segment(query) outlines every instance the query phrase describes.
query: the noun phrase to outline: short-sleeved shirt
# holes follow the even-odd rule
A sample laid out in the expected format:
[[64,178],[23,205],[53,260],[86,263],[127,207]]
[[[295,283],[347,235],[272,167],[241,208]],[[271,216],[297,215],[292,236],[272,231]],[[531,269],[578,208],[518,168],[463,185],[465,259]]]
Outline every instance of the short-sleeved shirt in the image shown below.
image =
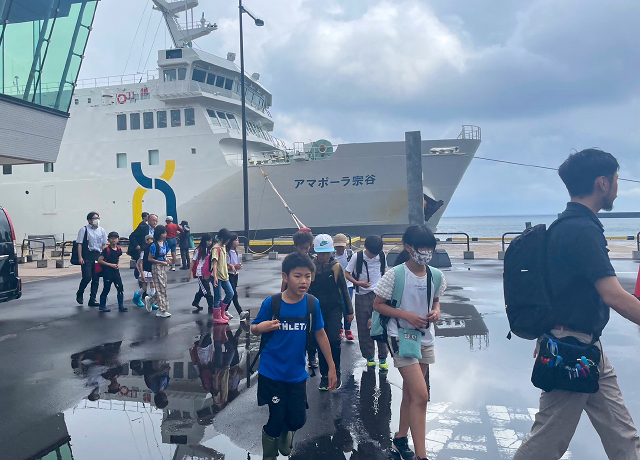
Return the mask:
[[201,278],[202,274],[202,268],[204,265],[206,261],[206,255],[204,259],[201,259],[200,254],[200,248],[196,248],[193,255],[193,260],[196,265],[196,276]]
[[[307,314],[307,295],[301,301],[291,305],[282,300],[279,317],[280,321],[280,329],[273,332],[261,354],[259,368],[259,373],[270,379],[290,383],[298,383],[310,377],[305,368],[306,344],[307,337],[306,320],[299,322],[287,322],[285,318],[305,318]],[[262,322],[272,320],[271,305],[271,296],[263,301],[259,312],[252,324],[258,324]],[[325,328],[319,302],[316,298],[315,317],[313,327],[315,331]]]
[[232,265],[236,265],[240,263],[239,258],[239,257],[236,250],[230,250],[228,253],[228,263]]
[[561,216],[562,220],[549,229],[547,252],[549,256],[548,278],[555,311],[557,324],[577,331],[600,336],[609,319],[610,309],[604,302],[595,287],[595,283],[600,279],[616,275],[609,258],[607,244],[604,234],[604,228],[595,214],[587,207],[578,203],[570,202]]
[[[431,300],[428,297],[427,275],[419,277],[409,270],[405,265],[405,281],[402,299],[398,308],[401,310],[413,312],[423,317],[429,313]],[[387,300],[392,298],[396,275],[394,270],[388,270],[377,285],[375,291],[376,295]],[[407,329],[414,329],[416,328],[406,321],[401,319],[391,319],[388,324],[387,329],[388,336],[394,337],[398,337],[398,326]],[[433,321],[428,328],[421,329],[422,337],[422,345],[426,346],[434,344],[435,332]],[[440,298],[444,293],[447,287],[446,280],[443,273],[441,283],[438,290],[432,298]]]
[[[357,279],[359,281],[368,281],[372,284],[369,288],[359,287],[355,295],[361,295],[373,292],[377,284],[381,278],[381,266],[380,257],[378,254],[373,258],[369,258],[363,251],[363,264],[362,271]],[[354,253],[347,266],[346,271],[352,274],[355,279],[355,275],[357,260],[357,253]]]
[[90,225],[87,225],[79,230],[77,238],[76,243],[83,244],[86,231],[87,234],[87,250],[95,252],[101,252],[105,244],[107,244],[107,236],[106,232],[103,227],[94,228]]
[[[104,260],[106,262],[110,264],[118,264],[119,259],[122,254],[122,251],[120,247],[113,249],[110,246],[102,250],[101,256]],[[117,271],[117,270],[108,266],[103,265],[102,268],[105,274]]]
[[177,224],[173,223],[170,223],[166,225],[167,239],[173,239],[177,237],[177,234],[180,229],[180,228]]
[[[152,256],[155,260],[162,261],[166,261],[167,246],[165,245],[161,245],[156,242],[152,242],[149,248],[149,251]],[[159,251],[158,256],[157,253],[158,249]]]
[[211,258],[218,261],[217,268],[217,276],[219,280],[224,281],[228,281],[229,277],[227,263],[227,257],[226,248],[219,244],[215,244],[211,251]]
[[[342,255],[342,256],[337,255],[337,253],[334,255],[335,259],[339,262],[342,268],[346,271],[349,261],[350,261],[349,254],[351,254],[352,259],[354,254],[353,251],[349,249],[345,249],[345,250]],[[351,281],[347,280],[346,279],[347,287],[349,288],[353,287],[353,283]]]

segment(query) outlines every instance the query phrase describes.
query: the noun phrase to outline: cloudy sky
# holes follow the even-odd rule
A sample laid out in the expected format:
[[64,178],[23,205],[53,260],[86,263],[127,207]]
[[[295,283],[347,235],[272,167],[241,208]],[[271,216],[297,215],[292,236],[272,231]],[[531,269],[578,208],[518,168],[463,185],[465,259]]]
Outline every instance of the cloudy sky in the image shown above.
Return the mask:
[[[527,2],[508,0],[469,1],[465,0],[244,0],[245,6],[266,20],[264,28],[245,22],[245,59],[248,73],[260,72],[262,82],[274,94],[275,135],[290,142],[326,138],[334,143],[403,140],[405,131],[421,130],[423,139],[456,137],[464,123],[481,126],[483,139],[478,156],[557,167],[572,150],[597,146],[614,154],[621,164],[620,176],[640,181],[640,54],[638,50],[640,10],[634,0],[531,0]],[[156,50],[171,46],[159,13],[151,10],[151,0],[102,0],[99,5],[80,78],[132,73],[156,67]],[[474,160],[447,210],[446,216],[554,214],[563,208],[567,193],[555,172]],[[231,0],[201,0],[195,18],[205,11],[207,20],[218,23],[219,29],[197,43],[202,49],[220,56],[239,51],[237,5]],[[639,211],[640,183],[621,182],[616,211]]]

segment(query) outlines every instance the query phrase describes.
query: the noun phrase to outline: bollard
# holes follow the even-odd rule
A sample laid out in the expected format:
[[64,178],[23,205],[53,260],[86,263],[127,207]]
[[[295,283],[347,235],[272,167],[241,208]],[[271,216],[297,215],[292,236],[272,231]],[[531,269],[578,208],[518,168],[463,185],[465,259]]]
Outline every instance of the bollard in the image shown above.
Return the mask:
[[269,251],[268,256],[269,260],[278,260],[278,256],[279,256],[278,252],[274,251],[270,252]]
[[61,257],[63,252],[55,250],[53,252],[52,250],[51,257],[54,258]]
[[463,257],[464,259],[473,260],[474,258],[474,251],[464,251],[463,253]]
[[438,268],[450,268],[452,265],[448,253],[443,249],[436,249],[433,254],[433,257],[429,265]]
[[254,258],[254,254],[252,253],[243,253],[242,256],[242,260],[243,262],[252,261]]
[[26,256],[26,261],[29,262],[33,262],[34,260],[34,255],[30,255],[32,254]]
[[68,260],[56,260],[56,268],[69,268],[70,266],[70,261]]
[[22,257],[17,257],[17,263],[20,264],[25,264],[27,262],[26,257],[20,256]]
[[640,251],[632,251],[632,259],[635,260],[640,260]]
[[505,258],[505,251],[499,251],[498,254],[498,260],[504,260]]
[[37,263],[36,268],[47,268],[48,266],[48,261],[47,259],[43,259],[41,260],[37,260],[36,263]]

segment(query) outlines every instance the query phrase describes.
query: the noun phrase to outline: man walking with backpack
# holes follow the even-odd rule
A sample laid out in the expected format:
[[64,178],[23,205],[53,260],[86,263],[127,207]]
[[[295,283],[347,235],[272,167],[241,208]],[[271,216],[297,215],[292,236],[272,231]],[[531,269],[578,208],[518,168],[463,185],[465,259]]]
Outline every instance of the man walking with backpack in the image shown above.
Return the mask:
[[[525,338],[540,335],[532,379],[535,385],[544,389],[540,399],[540,407],[531,431],[514,456],[514,460],[539,459],[559,459],[566,451],[584,410],[600,437],[608,458],[612,460],[640,459],[640,440],[632,418],[624,403],[615,372],[604,351],[599,339],[609,319],[610,307],[635,324],[640,324],[640,301],[621,287],[609,259],[606,240],[597,213],[601,210],[610,211],[617,196],[619,164],[611,154],[597,149],[588,149],[573,154],[559,167],[559,174],[568,189],[571,200],[558,220],[545,232],[543,227],[537,227],[523,235],[511,254],[525,253],[528,245],[535,250],[536,243],[529,237],[537,233],[541,235],[538,253],[547,254],[543,262],[530,258],[533,262],[514,271],[517,260],[509,261],[509,250],[505,258],[505,297],[510,324],[513,332]],[[527,276],[530,285],[527,291],[538,300],[543,292],[547,301],[530,304],[530,313],[523,307],[522,298],[516,292],[518,282],[524,285],[522,276]],[[547,318],[545,325],[539,318]],[[539,278],[535,269],[540,268]],[[527,328],[527,318],[531,327]]]

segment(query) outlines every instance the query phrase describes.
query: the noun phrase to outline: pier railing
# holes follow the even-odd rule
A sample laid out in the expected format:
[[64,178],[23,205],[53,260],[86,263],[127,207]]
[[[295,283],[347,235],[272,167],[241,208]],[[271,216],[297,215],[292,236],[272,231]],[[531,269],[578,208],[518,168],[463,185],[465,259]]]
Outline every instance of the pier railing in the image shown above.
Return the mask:
[[[440,244],[466,245],[468,251],[470,251],[470,244],[471,238],[467,233],[463,232],[436,232],[433,236],[450,236],[443,241],[439,239],[438,240]],[[381,235],[384,243],[386,238],[389,242],[398,242],[394,240],[401,238],[403,234],[401,233],[386,233]],[[456,241],[452,238],[455,236],[464,236],[464,241]]]
[[45,241],[40,239],[32,239],[26,238],[22,240],[21,251],[21,257],[25,257],[25,247],[30,255],[35,249],[30,246],[33,244],[42,245],[41,250],[41,256],[40,260],[45,260]]
[[506,236],[513,235],[522,235],[522,232],[506,232],[508,233],[504,233],[501,238],[502,250],[504,253],[506,250],[506,245],[510,244],[510,240],[508,243],[505,239]]
[[636,235],[637,249],[639,253],[640,251],[640,232],[638,232],[638,234]]

